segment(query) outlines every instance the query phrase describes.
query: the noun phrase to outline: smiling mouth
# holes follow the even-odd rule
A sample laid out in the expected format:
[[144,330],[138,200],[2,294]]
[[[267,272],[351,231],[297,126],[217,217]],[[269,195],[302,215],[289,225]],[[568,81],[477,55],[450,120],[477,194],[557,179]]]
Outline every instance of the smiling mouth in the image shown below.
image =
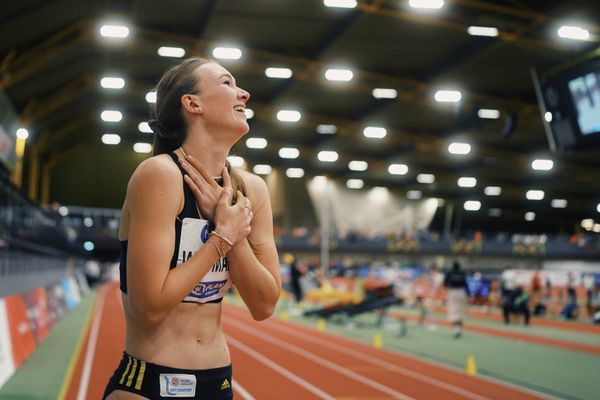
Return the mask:
[[238,106],[234,107],[234,109],[235,111],[244,113],[245,111],[245,107],[241,106]]

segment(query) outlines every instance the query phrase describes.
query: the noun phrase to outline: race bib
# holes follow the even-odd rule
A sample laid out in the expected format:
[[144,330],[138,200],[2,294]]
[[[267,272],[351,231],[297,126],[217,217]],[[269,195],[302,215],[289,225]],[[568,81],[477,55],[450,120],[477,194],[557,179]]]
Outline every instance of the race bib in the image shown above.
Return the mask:
[[160,374],[160,397],[194,397],[196,392],[196,378],[194,375],[186,374]]
[[[229,267],[226,258],[220,258],[186,297],[183,301],[190,302],[203,303],[221,298],[231,285],[231,281],[229,278]],[[209,237],[209,225],[207,220],[194,218],[183,218],[177,264],[181,264],[193,256],[195,252],[201,249],[205,244]]]

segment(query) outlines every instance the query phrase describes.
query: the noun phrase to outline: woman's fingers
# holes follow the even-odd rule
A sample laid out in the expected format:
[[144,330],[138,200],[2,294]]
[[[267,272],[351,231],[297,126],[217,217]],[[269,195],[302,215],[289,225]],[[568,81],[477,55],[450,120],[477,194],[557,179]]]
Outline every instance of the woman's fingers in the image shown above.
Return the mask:
[[195,170],[197,170],[202,177],[207,183],[216,185],[216,183],[212,176],[204,165],[196,159],[194,158],[191,155],[187,157],[187,160]]

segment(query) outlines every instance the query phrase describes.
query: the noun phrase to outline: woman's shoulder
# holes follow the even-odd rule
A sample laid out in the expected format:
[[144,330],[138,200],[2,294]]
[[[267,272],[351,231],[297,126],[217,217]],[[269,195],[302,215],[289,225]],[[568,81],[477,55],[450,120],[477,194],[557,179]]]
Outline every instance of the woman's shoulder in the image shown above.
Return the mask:
[[236,171],[244,183],[247,191],[247,195],[253,203],[260,202],[265,199],[268,195],[268,189],[265,180],[259,176],[244,170],[236,169]]
[[128,187],[128,191],[141,185],[145,187],[147,185],[159,185],[163,187],[172,187],[181,186],[181,178],[181,173],[178,167],[166,153],[148,158],[139,164],[134,171],[130,179]]

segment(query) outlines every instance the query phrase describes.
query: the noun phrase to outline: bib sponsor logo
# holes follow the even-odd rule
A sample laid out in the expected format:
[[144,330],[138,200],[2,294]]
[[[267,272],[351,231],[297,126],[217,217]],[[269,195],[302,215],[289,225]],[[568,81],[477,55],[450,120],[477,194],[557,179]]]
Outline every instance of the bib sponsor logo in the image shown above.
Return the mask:
[[196,390],[196,378],[194,375],[186,374],[160,374],[159,378],[160,386],[160,393],[161,397],[191,397],[195,396]]
[[212,296],[218,293],[220,289],[226,285],[227,279],[224,280],[203,282],[199,282],[188,296],[199,298],[204,298]]

